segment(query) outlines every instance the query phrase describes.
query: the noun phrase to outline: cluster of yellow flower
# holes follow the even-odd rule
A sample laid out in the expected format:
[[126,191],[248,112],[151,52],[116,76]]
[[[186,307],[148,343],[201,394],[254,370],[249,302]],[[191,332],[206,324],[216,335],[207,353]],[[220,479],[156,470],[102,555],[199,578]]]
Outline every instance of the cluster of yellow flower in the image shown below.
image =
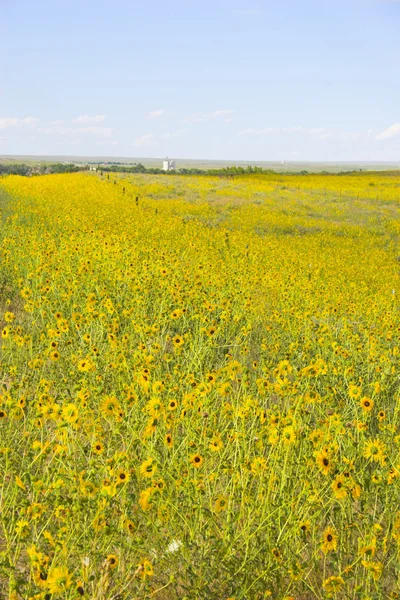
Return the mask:
[[400,557],[400,393],[399,244],[399,175],[366,173],[346,176],[260,176],[225,178],[140,175],[108,178],[98,173],[2,178],[0,184],[10,196],[10,215],[0,234],[1,337],[0,346],[0,455],[1,467],[0,596],[12,598],[169,598],[214,599],[397,598]]

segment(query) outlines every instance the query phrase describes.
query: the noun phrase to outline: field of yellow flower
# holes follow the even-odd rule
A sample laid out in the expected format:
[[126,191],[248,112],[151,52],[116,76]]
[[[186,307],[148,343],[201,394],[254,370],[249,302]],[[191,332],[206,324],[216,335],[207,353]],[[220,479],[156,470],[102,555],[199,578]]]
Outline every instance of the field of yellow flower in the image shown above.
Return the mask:
[[399,598],[400,577],[400,204],[399,174],[209,177],[103,175],[97,173],[2,178],[0,184],[3,218],[0,235],[0,479],[0,597],[13,599],[95,599],[282,600]]

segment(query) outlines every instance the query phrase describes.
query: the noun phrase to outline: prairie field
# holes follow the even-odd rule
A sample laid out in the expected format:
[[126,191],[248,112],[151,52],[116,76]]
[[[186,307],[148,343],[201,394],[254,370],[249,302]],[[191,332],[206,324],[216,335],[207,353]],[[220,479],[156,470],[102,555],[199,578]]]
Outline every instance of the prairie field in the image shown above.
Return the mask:
[[400,173],[369,173],[341,175],[253,175],[226,177],[103,174],[99,172],[31,177],[8,176],[0,179],[0,386],[0,598],[124,600],[144,599],[231,600],[393,599],[400,597]]

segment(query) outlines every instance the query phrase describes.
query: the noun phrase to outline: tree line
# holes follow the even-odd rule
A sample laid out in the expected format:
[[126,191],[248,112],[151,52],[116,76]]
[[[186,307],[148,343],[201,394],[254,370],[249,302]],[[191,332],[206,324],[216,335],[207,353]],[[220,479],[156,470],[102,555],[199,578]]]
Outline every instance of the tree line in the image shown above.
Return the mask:
[[[121,163],[115,163],[108,165],[102,165],[97,163],[97,171],[104,173],[134,173],[167,175],[195,175],[210,176],[231,177],[250,174],[277,175],[291,175],[295,176],[304,175],[308,175],[310,172],[306,170],[296,171],[285,171],[284,173],[256,166],[252,166],[242,167],[234,166],[217,169],[182,168],[169,171],[165,171],[160,168],[146,167],[140,163],[135,163],[132,165],[128,165]],[[82,165],[58,163],[38,165],[16,164],[6,164],[0,163],[0,176],[10,174],[28,176],[62,173],[72,173],[82,171],[89,170],[90,166],[88,164]],[[348,170],[335,173],[324,171],[312,174],[316,175],[343,175],[358,174],[363,170],[359,169]],[[382,171],[380,174],[386,173]]]
[[81,171],[87,169],[87,167],[70,164],[57,163],[42,165],[28,165],[23,163],[19,164],[18,163],[12,164],[4,164],[0,163],[0,175],[6,175],[11,174],[15,175],[28,176],[61,173],[69,173]]

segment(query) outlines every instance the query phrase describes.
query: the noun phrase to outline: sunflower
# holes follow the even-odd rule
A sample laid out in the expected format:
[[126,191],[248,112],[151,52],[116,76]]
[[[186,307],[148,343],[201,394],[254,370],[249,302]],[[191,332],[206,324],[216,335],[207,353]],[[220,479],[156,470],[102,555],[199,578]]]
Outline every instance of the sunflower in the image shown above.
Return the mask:
[[117,414],[120,408],[118,401],[114,396],[106,396],[103,400],[100,405],[100,409],[101,413],[105,416],[113,416]]
[[140,465],[139,471],[142,476],[146,478],[150,478],[153,476],[157,469],[157,465],[153,463],[154,458],[149,458]]
[[302,533],[305,534],[310,533],[310,530],[311,524],[309,520],[305,520],[305,521],[300,522],[299,527]]
[[288,446],[293,445],[296,440],[296,435],[293,427],[291,426],[285,426],[282,432],[282,438],[284,445]]
[[220,436],[214,436],[210,442],[209,445],[210,450],[214,452],[219,452],[223,447],[223,442]]
[[169,401],[168,406],[168,410],[170,411],[174,411],[176,410],[178,406],[178,402],[174,399],[173,399]]
[[137,566],[137,568],[136,572],[139,576],[143,580],[147,578],[147,577],[151,577],[154,573],[153,567],[151,562],[147,559],[142,558],[140,562]]
[[5,410],[4,409],[0,409],[0,420],[2,420],[6,418],[7,416],[7,414]]
[[289,575],[292,580],[295,581],[299,581],[303,578],[304,574],[304,569],[302,565],[299,561],[297,561],[291,565],[288,570]]
[[336,477],[331,486],[333,492],[336,499],[342,499],[346,497],[347,495],[347,491],[345,486],[346,482],[346,477],[342,474]]
[[203,397],[207,395],[209,393],[210,389],[210,385],[205,382],[201,382],[197,387],[196,392],[196,394]]
[[191,464],[196,468],[200,468],[202,466],[204,459],[201,455],[196,453],[191,456],[190,459]]
[[170,448],[173,446],[173,437],[171,433],[167,433],[165,436],[165,443],[169,449]]
[[95,497],[96,493],[97,493],[97,489],[93,483],[89,481],[82,481],[80,485],[80,489],[82,494],[86,497],[91,498]]
[[15,318],[15,314],[10,311],[6,311],[4,314],[4,320],[9,323],[11,323]]
[[377,542],[376,537],[373,537],[370,542],[362,544],[359,549],[358,554],[361,556],[365,555],[369,556],[373,556],[375,554]]
[[152,416],[157,417],[163,412],[164,407],[160,398],[156,397],[154,397],[150,399],[145,408]]
[[174,347],[177,348],[182,347],[184,343],[184,340],[182,336],[177,335],[172,339]]
[[372,411],[373,407],[374,407],[374,403],[373,399],[367,397],[363,397],[360,401],[360,405],[363,410],[368,413],[368,412]]
[[276,427],[272,427],[269,429],[268,440],[268,444],[272,445],[273,446],[277,444],[279,440],[279,432],[277,428]]
[[158,479],[160,480],[154,480],[152,483],[153,486],[156,490],[161,491],[165,488],[165,483],[163,479]]
[[383,570],[384,567],[382,563],[378,562],[362,560],[362,565],[371,573],[374,580],[378,581],[381,577]]
[[221,396],[226,397],[227,397],[231,394],[232,390],[232,387],[230,383],[229,382],[225,382],[218,388],[218,392]]
[[325,553],[336,550],[338,542],[338,536],[334,528],[330,526],[324,530],[322,537],[322,551]]
[[105,514],[99,513],[94,519],[92,523],[92,524],[94,531],[99,532],[105,529],[108,525],[108,523],[104,515]]
[[160,420],[156,417],[152,417],[148,422],[144,431],[144,436],[145,438],[150,436],[151,434],[155,432],[158,424],[159,424]]
[[338,576],[331,576],[325,580],[323,584],[325,591],[329,593],[333,593],[340,592],[344,584],[344,581],[342,577]]
[[25,397],[21,397],[18,401],[18,403],[17,403],[20,408],[25,408],[26,406],[26,399]]
[[212,372],[210,372],[206,375],[206,379],[209,384],[212,385],[216,382],[217,377],[216,373]]
[[15,531],[16,533],[19,537],[24,538],[28,536],[30,531],[30,525],[28,521],[26,520],[20,520],[16,522]]
[[108,568],[115,569],[118,565],[119,561],[117,556],[114,554],[109,554],[106,559],[107,565],[110,567]]
[[383,442],[379,439],[375,439],[375,440],[367,442],[365,445],[364,453],[364,457],[374,462],[379,462],[383,464],[385,460],[385,446]]
[[381,483],[382,482],[382,478],[379,474],[375,473],[371,476],[371,482],[375,485],[377,485]]
[[361,495],[362,487],[358,484],[351,478],[348,482],[348,487],[353,498],[354,499],[358,499]]
[[95,442],[92,449],[95,454],[100,455],[104,452],[104,447],[103,443],[98,441],[99,442]]
[[50,569],[48,574],[46,582],[46,587],[48,591],[52,594],[57,594],[65,591],[71,586],[72,582],[72,577],[67,567],[58,567]]
[[277,561],[278,562],[282,562],[283,558],[282,553],[278,548],[273,548],[271,551],[272,554]]
[[79,415],[78,409],[76,405],[72,403],[68,403],[67,405],[62,408],[62,416],[65,422],[71,424],[75,423],[78,419]]
[[116,488],[116,483],[111,481],[111,480],[107,478],[103,480],[101,489],[102,493],[107,495],[110,497],[114,497],[116,494],[117,489]]
[[38,519],[43,515],[46,510],[46,507],[42,504],[38,503],[34,503],[29,506],[27,513],[28,511],[28,513],[33,520]]
[[353,399],[357,399],[360,397],[361,393],[361,388],[355,385],[356,384],[351,384],[349,387],[348,393],[351,398]]
[[119,484],[123,484],[127,483],[130,479],[130,472],[124,469],[120,469],[117,473],[117,485]]
[[211,338],[215,335],[217,331],[217,327],[215,326],[210,326],[206,331],[206,335],[210,338]]
[[50,353],[50,359],[55,362],[59,360],[60,356],[59,352],[56,350],[55,350]]
[[22,298],[26,299],[30,297],[31,296],[31,292],[29,288],[23,288],[20,292]]
[[228,505],[228,500],[226,496],[220,495],[216,500],[214,506],[214,511],[218,513],[225,511]]
[[385,411],[381,410],[378,413],[378,420],[381,422],[385,420],[386,419],[386,415]]
[[129,535],[133,535],[133,534],[135,531],[135,525],[133,521],[129,519],[126,519],[124,523],[124,526]]
[[388,477],[387,478],[387,482],[388,484],[392,484],[394,481],[396,479],[400,477],[400,472],[398,468],[393,467],[389,469]]
[[154,495],[155,490],[153,487],[149,487],[144,490],[140,493],[139,501],[139,505],[140,505],[143,511],[145,511],[149,510],[152,506],[151,500],[153,495]]
[[22,408],[18,407],[15,407],[11,413],[11,417],[15,420],[21,420],[24,418],[25,414]]
[[315,456],[317,466],[324,475],[328,475],[330,471],[332,468],[332,463],[328,454],[326,450],[320,450],[322,451],[315,452],[314,457]]
[[[165,386],[164,382],[159,380],[158,380],[153,383],[152,388],[153,393],[158,394],[156,393],[160,393],[164,390]],[[143,372],[146,371],[148,372],[148,369],[144,369]]]
[[81,372],[89,372],[92,368],[92,364],[90,360],[86,359],[83,359],[78,362],[78,370]]

